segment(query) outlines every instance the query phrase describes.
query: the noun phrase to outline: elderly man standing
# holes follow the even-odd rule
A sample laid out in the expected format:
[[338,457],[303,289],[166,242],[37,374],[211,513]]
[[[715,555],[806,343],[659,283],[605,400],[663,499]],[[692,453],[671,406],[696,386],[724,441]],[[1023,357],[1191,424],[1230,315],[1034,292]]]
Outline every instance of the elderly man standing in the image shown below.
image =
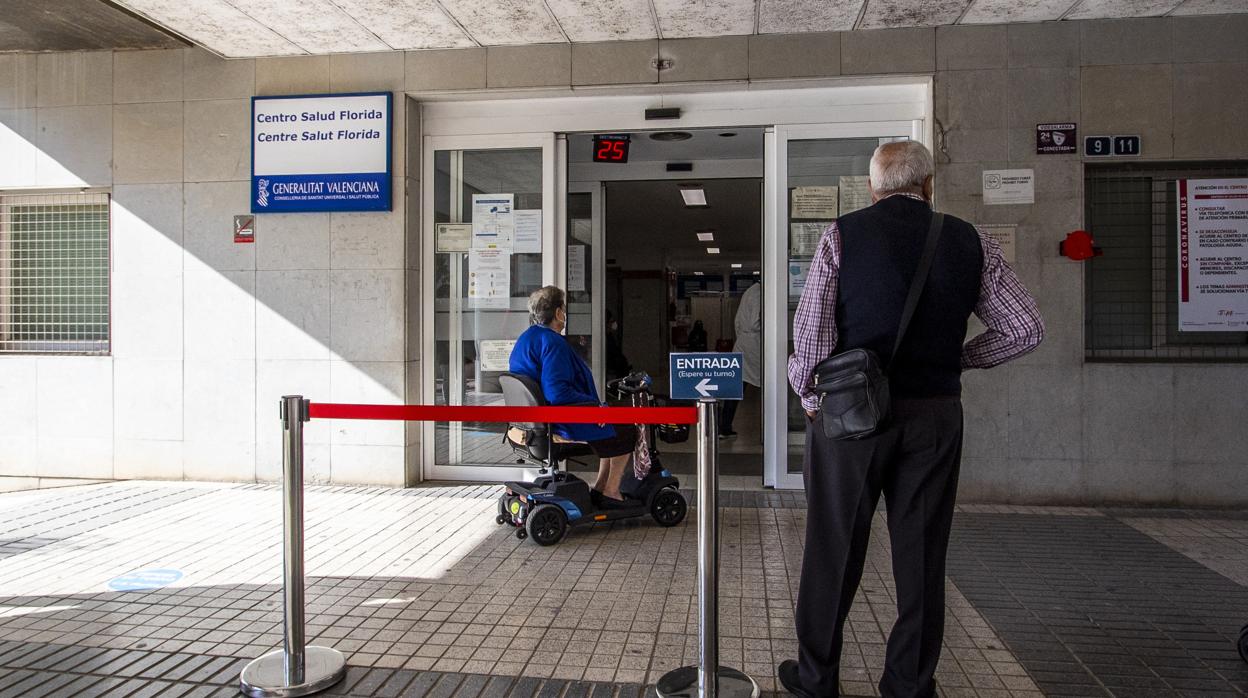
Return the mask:
[[[795,615],[800,657],[781,663],[778,678],[794,696],[837,697],[843,626],[861,578],[872,521],[881,492],[885,500],[899,615],[889,635],[880,691],[887,698],[935,696],[935,672],[943,640],[945,561],[953,514],[962,443],[961,371],[992,367],[1031,351],[1042,341],[1043,325],[1034,300],[1005,261],[998,245],[966,222],[949,215],[943,218],[926,282],[895,355],[893,350],[911,280],[915,278],[935,213],[931,209],[934,167],[930,151],[916,141],[881,144],[869,163],[872,206],[839,218],[821,237],[794,320],[794,354],[789,358],[788,376],[808,415],[804,472],[808,511],[803,566]],[[855,440],[837,440],[826,436],[812,375],[817,364],[831,355],[859,347],[874,350],[889,375],[893,416],[871,435]],[[970,314],[981,318],[987,330],[964,345]]]

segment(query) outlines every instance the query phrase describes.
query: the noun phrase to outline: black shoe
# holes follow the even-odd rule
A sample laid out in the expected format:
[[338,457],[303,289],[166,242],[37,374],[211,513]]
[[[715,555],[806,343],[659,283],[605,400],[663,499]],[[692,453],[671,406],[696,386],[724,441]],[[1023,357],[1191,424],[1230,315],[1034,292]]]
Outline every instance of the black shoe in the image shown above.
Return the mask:
[[598,508],[607,510],[618,509],[623,509],[632,508],[633,504],[625,500],[618,500],[605,495],[601,495],[599,504],[597,504]]
[[603,501],[605,498],[603,494],[599,491],[591,488],[590,493],[590,499],[593,507],[599,509],[603,508]]
[[800,682],[798,664],[796,660],[785,660],[778,666],[778,678],[785,689],[792,695],[802,698],[815,698],[813,694],[803,688]]
[[726,438],[733,437],[737,436],[737,432],[729,430],[730,431],[724,431],[718,434],[719,438]]

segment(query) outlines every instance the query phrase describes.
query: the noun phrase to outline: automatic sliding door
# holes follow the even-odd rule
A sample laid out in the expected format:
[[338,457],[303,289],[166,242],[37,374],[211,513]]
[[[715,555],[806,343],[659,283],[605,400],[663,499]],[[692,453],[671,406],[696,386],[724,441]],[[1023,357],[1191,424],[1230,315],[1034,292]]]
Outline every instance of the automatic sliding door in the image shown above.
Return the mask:
[[[767,456],[765,484],[779,488],[802,488],[802,462],[807,419],[796,395],[790,390],[787,378],[787,358],[792,351],[792,322],[814,251],[822,232],[837,217],[871,204],[867,184],[871,154],[880,143],[898,138],[922,138],[921,121],[849,125],[777,127],[768,141],[767,241],[764,267],[782,283],[770,284],[765,296],[765,363],[768,379],[765,394],[765,431],[772,437],[766,447]],[[782,323],[783,327],[766,327],[771,317]]]
[[[527,296],[554,277],[552,195],[549,171],[554,153],[544,138],[532,147],[441,147],[442,143],[433,143],[426,184],[426,246],[426,292],[433,300],[431,336],[426,339],[426,399],[438,405],[503,405],[499,376],[506,370],[513,341],[528,327]],[[497,468],[514,469],[517,464],[511,449],[502,443],[503,424],[438,422],[425,429],[427,477],[474,479],[504,476]]]

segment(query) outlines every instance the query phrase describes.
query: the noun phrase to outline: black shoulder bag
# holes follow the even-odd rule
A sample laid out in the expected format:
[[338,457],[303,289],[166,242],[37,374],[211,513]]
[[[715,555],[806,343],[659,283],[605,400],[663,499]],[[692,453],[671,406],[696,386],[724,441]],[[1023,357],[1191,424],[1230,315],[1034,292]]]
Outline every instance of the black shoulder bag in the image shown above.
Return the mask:
[[[886,423],[890,414],[891,402],[887,372],[881,370],[879,357],[873,350],[859,348],[835,354],[819,363],[814,370],[814,390],[819,396],[825,437],[838,440],[855,440],[874,434]],[[943,225],[943,214],[934,211],[921,260],[909,288],[892,354],[895,358],[928,277],[933,257]]]

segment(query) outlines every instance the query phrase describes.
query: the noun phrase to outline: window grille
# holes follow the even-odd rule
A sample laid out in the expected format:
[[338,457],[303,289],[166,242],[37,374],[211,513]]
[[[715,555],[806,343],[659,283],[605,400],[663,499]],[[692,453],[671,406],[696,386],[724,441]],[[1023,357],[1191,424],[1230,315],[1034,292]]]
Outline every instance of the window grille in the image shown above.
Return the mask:
[[0,194],[0,353],[77,353],[106,354],[109,350],[109,228],[109,195],[102,193]]
[[1206,362],[1248,362],[1248,332],[1179,332],[1177,298],[1177,179],[1248,177],[1248,162],[1153,163],[1088,163],[1085,168],[1085,219],[1087,228],[1104,254],[1085,263],[1085,357],[1091,361]]

